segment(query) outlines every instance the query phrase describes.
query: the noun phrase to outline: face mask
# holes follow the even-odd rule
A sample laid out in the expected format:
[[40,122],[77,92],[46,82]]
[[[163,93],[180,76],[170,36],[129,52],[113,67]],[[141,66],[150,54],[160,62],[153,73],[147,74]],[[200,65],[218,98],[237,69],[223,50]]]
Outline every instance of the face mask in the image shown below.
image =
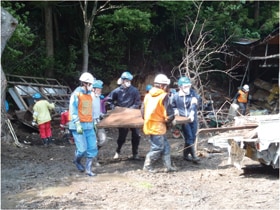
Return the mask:
[[182,89],[185,94],[188,95],[190,94],[190,87],[185,87]]
[[131,82],[129,81],[128,81],[124,83],[125,87],[127,87],[127,88],[131,86]]
[[91,91],[92,89],[92,84],[89,84],[85,86],[87,91]]
[[100,97],[101,94],[97,93],[95,93],[96,98],[97,97]]

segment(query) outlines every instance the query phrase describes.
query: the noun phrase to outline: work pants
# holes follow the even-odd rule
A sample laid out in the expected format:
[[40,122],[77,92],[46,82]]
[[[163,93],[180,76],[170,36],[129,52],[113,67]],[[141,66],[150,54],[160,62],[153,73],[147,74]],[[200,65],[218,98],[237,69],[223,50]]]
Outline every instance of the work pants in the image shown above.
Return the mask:
[[126,140],[127,135],[129,131],[130,129],[132,134],[131,137],[132,149],[132,153],[133,155],[137,155],[138,153],[138,148],[140,140],[140,133],[138,128],[119,128],[119,135],[117,140],[117,144],[118,146],[116,150],[117,153],[120,153],[122,147]]

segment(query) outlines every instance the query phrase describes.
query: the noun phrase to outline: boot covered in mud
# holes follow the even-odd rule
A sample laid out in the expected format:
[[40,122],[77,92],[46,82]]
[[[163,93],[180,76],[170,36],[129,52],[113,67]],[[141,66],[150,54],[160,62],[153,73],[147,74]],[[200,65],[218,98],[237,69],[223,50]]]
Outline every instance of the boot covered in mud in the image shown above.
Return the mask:
[[183,158],[188,161],[192,161],[191,153],[190,149],[191,151],[191,149],[189,144],[185,144],[184,147],[183,154]]
[[96,174],[92,172],[92,168],[93,158],[87,158],[86,161],[86,174],[89,176],[96,176]]
[[76,166],[77,168],[80,172],[84,172],[85,170],[84,166],[81,164],[81,159],[83,158],[77,155],[75,155],[75,158],[73,162]]
[[42,142],[44,146],[48,146],[48,139],[47,138],[43,138],[42,141]]
[[190,149],[193,163],[199,163],[200,160],[199,157],[196,156],[196,152],[195,147],[193,144],[190,148],[191,150]]
[[150,157],[151,156],[146,155],[145,162],[144,161],[143,171],[149,172],[152,173],[157,173],[157,169],[156,171],[152,166],[152,161]]
[[163,162],[165,166],[166,167],[165,172],[173,172],[178,170],[176,168],[172,166],[171,162],[171,158],[170,154],[166,154],[168,155],[163,155]]

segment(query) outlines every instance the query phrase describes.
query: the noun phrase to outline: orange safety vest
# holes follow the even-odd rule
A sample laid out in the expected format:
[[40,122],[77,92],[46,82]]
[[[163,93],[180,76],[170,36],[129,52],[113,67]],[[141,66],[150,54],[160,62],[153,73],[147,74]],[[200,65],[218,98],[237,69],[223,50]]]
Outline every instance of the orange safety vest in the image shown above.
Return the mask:
[[144,104],[145,108],[144,113],[144,121],[143,132],[147,135],[162,135],[166,133],[166,120],[167,116],[165,106],[164,108],[163,102],[164,98],[168,94],[164,93],[154,97],[153,97],[149,94],[146,95],[144,99]]
[[243,103],[247,103],[248,101],[248,92],[244,92],[241,90],[238,91],[239,95],[237,99],[238,102]]
[[78,93],[79,102],[78,103],[78,115],[81,123],[82,122],[93,122],[92,113],[92,96],[90,94],[86,94]]

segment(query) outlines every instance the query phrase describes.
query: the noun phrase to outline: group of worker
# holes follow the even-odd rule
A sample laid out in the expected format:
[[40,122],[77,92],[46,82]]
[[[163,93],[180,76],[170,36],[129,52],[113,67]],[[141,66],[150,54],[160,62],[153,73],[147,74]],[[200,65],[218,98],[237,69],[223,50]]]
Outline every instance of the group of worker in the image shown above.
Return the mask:
[[[142,103],[139,90],[131,84],[133,77],[131,73],[127,71],[122,73],[118,81],[119,86],[110,93],[105,99],[112,109],[118,106],[134,109],[141,109],[141,113],[144,120],[143,130],[144,134],[150,136],[150,149],[145,158],[143,170],[153,173],[158,172],[154,168],[154,164],[161,156],[167,172],[175,171],[177,170],[172,164],[170,153],[170,146],[166,134],[169,126],[176,124],[176,115],[187,117],[190,122],[182,125],[182,132],[185,143],[183,151],[183,156],[185,160],[197,163],[201,160],[196,156],[195,146],[196,134],[198,129],[197,116],[197,111],[201,102],[201,98],[192,87],[190,78],[183,76],[178,80],[178,91],[173,91],[169,92],[170,79],[164,74],[160,74],[156,75],[153,85],[148,85],[146,94]],[[92,166],[94,162],[98,164],[97,159],[99,149],[103,146],[106,141],[106,133],[104,129],[97,129],[96,126],[104,114],[100,97],[102,92],[103,82],[94,78],[92,74],[85,72],[79,78],[80,84],[71,95],[69,105],[69,117],[68,128],[71,132],[74,138],[76,148],[73,162],[79,171],[84,172],[89,176],[97,176],[92,170]],[[48,145],[52,136],[50,124],[51,118],[50,114],[48,110],[54,109],[54,104],[44,100],[40,94],[36,93],[33,97],[35,101],[33,119],[33,124],[37,123],[42,141],[44,145]],[[125,142],[129,131],[131,131],[132,155],[132,159],[139,160],[138,149],[141,137],[139,128],[118,128],[119,134],[117,140],[117,147],[113,158],[116,159],[120,158],[122,146]],[[81,162],[85,158],[85,165]]]

